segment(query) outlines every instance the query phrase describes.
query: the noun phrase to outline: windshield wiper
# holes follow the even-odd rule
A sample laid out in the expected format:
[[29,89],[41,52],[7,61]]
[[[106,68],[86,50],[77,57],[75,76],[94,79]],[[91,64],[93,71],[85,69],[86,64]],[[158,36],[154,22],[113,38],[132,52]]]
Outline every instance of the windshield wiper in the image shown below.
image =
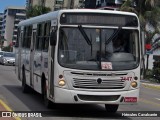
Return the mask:
[[105,44],[107,44],[111,42],[118,34],[122,28],[120,26],[109,38],[106,42],[105,40]]
[[81,25],[79,25],[78,28],[81,33],[86,41],[88,45],[92,45],[92,44],[86,33]]

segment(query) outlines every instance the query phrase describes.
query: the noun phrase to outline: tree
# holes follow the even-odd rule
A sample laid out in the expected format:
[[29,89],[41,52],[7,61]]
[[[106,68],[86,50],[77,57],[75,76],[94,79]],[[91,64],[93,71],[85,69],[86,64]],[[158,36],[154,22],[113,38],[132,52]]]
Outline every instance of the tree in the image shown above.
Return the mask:
[[4,42],[5,41],[7,40],[5,39],[3,39],[5,38],[1,36],[0,39],[0,47],[2,50]]
[[52,10],[48,7],[41,6],[35,5],[36,6],[32,6],[27,9],[27,13],[26,14],[27,18],[38,16],[49,12]]
[[[146,35],[145,40],[146,44],[151,44],[152,42],[153,36],[158,33],[159,33],[159,29],[158,26],[159,28],[160,12],[159,1],[157,0],[126,0],[122,6],[121,6],[120,10],[123,11],[133,12],[137,14],[139,18],[141,26],[141,30],[145,32]],[[147,55],[147,60],[146,69],[144,71],[144,77],[147,69],[148,70],[149,55]],[[147,29],[146,28],[147,24],[148,25],[152,26],[153,30],[151,31]]]
[[[158,0],[133,0],[135,1],[131,0],[126,0],[122,6],[121,6],[120,10],[123,11],[133,12],[137,14],[140,20],[142,30],[146,31],[144,30],[146,30],[145,27],[147,23],[148,25],[148,23],[152,25],[155,28],[157,28],[158,20],[160,19],[158,15],[160,15],[160,7],[158,5]],[[135,7],[134,5],[135,2]]]

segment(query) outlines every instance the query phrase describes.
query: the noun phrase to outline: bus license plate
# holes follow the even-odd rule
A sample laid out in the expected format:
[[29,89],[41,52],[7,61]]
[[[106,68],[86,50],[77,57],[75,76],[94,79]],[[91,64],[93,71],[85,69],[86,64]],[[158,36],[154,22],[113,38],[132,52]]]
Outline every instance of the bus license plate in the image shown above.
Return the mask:
[[137,102],[137,97],[125,97],[124,100],[124,102]]

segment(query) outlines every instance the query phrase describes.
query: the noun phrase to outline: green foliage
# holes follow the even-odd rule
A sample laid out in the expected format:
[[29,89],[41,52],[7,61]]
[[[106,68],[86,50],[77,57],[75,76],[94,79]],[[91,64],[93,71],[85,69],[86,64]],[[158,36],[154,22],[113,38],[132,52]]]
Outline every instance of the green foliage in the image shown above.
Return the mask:
[[11,52],[13,51],[13,47],[9,46],[5,46],[7,47],[3,47],[2,50],[2,51]]
[[153,7],[154,7],[156,2],[158,2],[158,0],[145,0],[145,4],[148,5],[152,6]]
[[27,14],[27,18],[38,16],[49,12],[52,10],[48,7],[46,7],[35,5],[36,6],[29,7],[26,14]]
[[151,25],[156,29],[158,24],[159,24],[160,16],[159,18],[160,14],[160,7],[158,5],[158,1],[156,0],[141,0],[137,1],[137,5],[135,6],[136,7],[132,6],[132,0],[126,0],[122,6],[121,6],[120,10],[125,11],[132,12],[136,13],[139,17],[141,25],[141,28],[145,31],[146,31],[145,26],[146,28],[146,24],[150,24]]
[[148,79],[153,77],[153,71],[150,69],[149,68],[146,72],[146,78],[148,78]]
[[160,61],[156,61],[154,62],[153,63],[153,73],[155,74],[159,74],[160,76]]
[[155,79],[157,79],[158,82],[160,82],[160,61],[157,61],[153,62],[153,75]]
[[[135,0],[136,2],[136,6],[133,6],[133,0],[126,0],[123,5],[122,5],[120,10],[131,12],[132,12],[136,13],[139,18],[142,31],[144,31],[146,35],[145,40],[147,44],[152,44],[152,39],[154,35],[158,33],[159,35],[159,26],[160,22],[159,24],[160,18],[160,9],[159,2],[160,4],[159,0]],[[148,25],[154,28],[154,30],[152,31],[147,30],[146,27]],[[148,69],[148,62],[149,58],[148,60],[149,54],[147,57],[147,65],[146,69]],[[144,71],[144,76],[145,78],[145,73],[149,71]]]
[[128,0],[124,2],[124,5],[123,3],[120,9],[120,11],[122,11],[133,12],[137,14],[137,10],[136,12],[135,7],[134,9],[131,5],[131,0]]

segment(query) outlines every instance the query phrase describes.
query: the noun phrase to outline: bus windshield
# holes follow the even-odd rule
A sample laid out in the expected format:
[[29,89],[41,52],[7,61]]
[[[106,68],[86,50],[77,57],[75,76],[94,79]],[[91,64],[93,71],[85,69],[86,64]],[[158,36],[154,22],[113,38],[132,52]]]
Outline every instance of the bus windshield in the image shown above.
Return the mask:
[[[139,47],[138,30],[107,28],[88,28],[80,26],[78,27],[60,27],[59,40],[58,61],[61,66],[74,69],[87,70],[127,70],[132,69],[137,67],[139,63],[139,55],[140,57]],[[105,65],[109,65],[112,67],[103,68],[103,64]]]

